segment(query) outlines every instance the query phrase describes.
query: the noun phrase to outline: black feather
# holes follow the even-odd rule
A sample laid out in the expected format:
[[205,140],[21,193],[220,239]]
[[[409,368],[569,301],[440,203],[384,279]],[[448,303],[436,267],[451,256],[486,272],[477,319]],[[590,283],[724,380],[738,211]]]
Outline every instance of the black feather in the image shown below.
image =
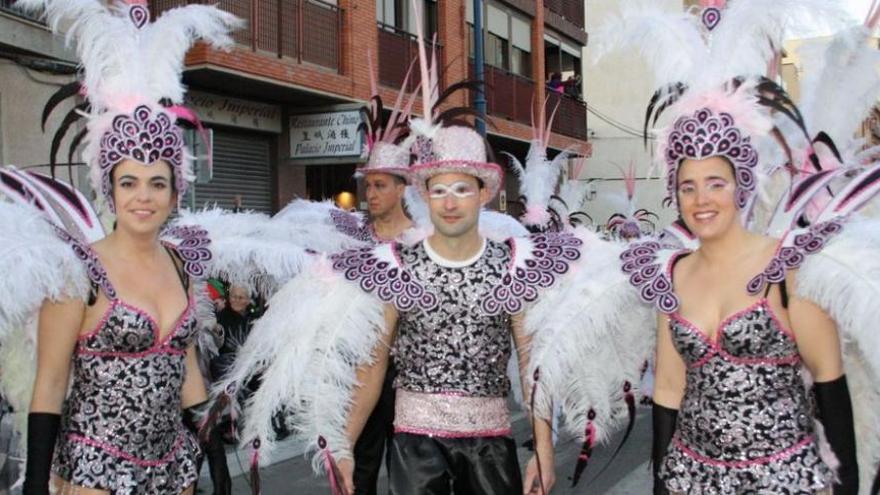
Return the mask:
[[78,80],[64,85],[49,98],[42,111],[41,126],[42,131],[45,132],[45,125],[51,112],[56,108],[58,104],[68,98],[79,94],[81,84]]
[[79,113],[82,111],[86,111],[89,106],[88,102],[83,102],[70,110],[67,114],[53,137],[50,152],[50,172],[53,178],[55,177],[56,156],[61,143],[71,125],[72,125],[83,116]]

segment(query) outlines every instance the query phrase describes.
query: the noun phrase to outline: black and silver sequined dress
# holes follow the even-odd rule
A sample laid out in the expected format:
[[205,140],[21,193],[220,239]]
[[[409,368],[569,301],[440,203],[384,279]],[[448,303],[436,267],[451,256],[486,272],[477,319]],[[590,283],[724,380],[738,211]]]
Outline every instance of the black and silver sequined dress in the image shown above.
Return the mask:
[[715,340],[676,313],[670,315],[670,327],[674,344],[687,365],[687,386],[678,416],[676,432],[661,470],[661,478],[672,493],[703,494],[796,494],[810,495],[829,487],[832,473],[819,456],[808,395],[801,374],[801,363],[794,337],[779,321],[763,298],[751,306],[725,319],[719,327]]
[[[96,255],[88,246],[67,239],[86,266],[93,284],[101,290],[111,303],[93,331],[79,338],[73,358],[73,379],[70,393],[65,403],[60,431],[53,462],[53,472],[72,485],[107,490],[114,494],[179,494],[198,479],[196,460],[199,450],[197,439],[182,424],[181,391],[186,374],[185,357],[197,331],[193,299],[189,298],[186,309],[168,335],[161,337],[158,323],[146,312],[119,299]],[[184,248],[175,252],[184,259],[201,256]]]

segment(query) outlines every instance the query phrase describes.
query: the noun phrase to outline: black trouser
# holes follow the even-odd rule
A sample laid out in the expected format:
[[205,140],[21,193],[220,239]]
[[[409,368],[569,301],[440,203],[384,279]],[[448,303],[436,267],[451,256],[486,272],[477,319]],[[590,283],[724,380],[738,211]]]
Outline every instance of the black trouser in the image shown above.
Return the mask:
[[403,433],[396,433],[391,443],[390,454],[390,495],[517,495],[522,493],[522,481],[514,440],[509,437],[443,438]]
[[393,433],[393,425],[395,405],[395,394],[393,383],[396,373],[393,363],[389,363],[389,368],[386,375],[379,401],[367,421],[354,449],[355,468],[353,479],[355,490],[355,495],[377,495],[377,483],[385,450],[386,444],[390,444]]

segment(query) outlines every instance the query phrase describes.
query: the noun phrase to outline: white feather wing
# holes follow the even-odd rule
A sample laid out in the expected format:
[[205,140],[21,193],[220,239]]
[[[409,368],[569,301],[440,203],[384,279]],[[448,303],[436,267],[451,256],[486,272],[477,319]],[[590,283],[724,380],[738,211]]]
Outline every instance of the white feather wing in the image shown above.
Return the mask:
[[[332,271],[326,262],[320,261],[287,284],[270,300],[268,310],[255,326],[227,377],[214,387],[214,395],[222,393],[231,384],[246,384],[255,374],[261,374],[261,385],[245,406],[242,442],[247,443],[258,437],[262,442],[261,457],[265,462],[270,458],[274,445],[272,420],[276,413],[284,408],[295,416],[297,433],[314,449],[319,435],[324,436],[330,449],[344,449],[348,447],[344,432],[357,366],[371,360],[371,353],[383,330],[384,320],[382,303]],[[322,468],[320,455],[315,457],[315,469],[319,472]]]
[[229,33],[243,26],[243,21],[235,16],[211,5],[188,5],[166,11],[152,24],[146,27],[142,35],[141,56],[142,63],[150,70],[149,87],[149,99],[157,101],[165,96],[176,103],[182,103],[185,89],[180,79],[184,66],[184,56],[194,42],[203,41],[218,49],[228,49],[235,43]]
[[45,216],[37,209],[29,205],[0,202],[0,288],[7,297],[0,298],[0,396],[5,397],[19,415],[16,419],[16,426],[21,432],[25,431],[26,416],[36,372],[36,348],[38,313],[44,300],[86,299],[89,289],[88,277],[83,264],[75,255],[70,246],[59,238]]
[[256,289],[267,296],[300,272],[312,256],[302,244],[306,238],[297,236],[279,224],[273,223],[267,215],[250,212],[233,213],[222,209],[207,209],[195,212],[184,212],[171,226],[198,226],[207,230],[211,243],[212,261],[210,265],[210,275],[221,278],[233,284]]
[[851,220],[842,232],[821,251],[809,256],[797,273],[797,295],[816,303],[832,317],[837,324],[843,346],[846,371],[850,385],[855,419],[860,475],[863,488],[859,493],[866,493],[880,460],[880,403],[880,333],[876,330],[880,317],[880,257],[880,220],[872,219]]
[[355,248],[366,247],[368,243],[346,234],[335,226],[331,215],[333,211],[352,215],[360,223],[364,222],[363,214],[345,212],[329,202],[318,202],[298,199],[291,202],[272,218],[272,226],[291,239],[296,239],[305,247],[321,253],[334,253]]
[[626,403],[622,400],[624,383],[628,381],[634,387],[638,386],[643,363],[649,358],[654,346],[654,310],[640,301],[637,293],[621,270],[619,258],[624,246],[604,241],[584,229],[577,229],[575,234],[585,242],[581,258],[557,286],[545,292],[536,304],[527,310],[525,324],[527,333],[532,336],[528,379],[532,380],[536,368],[540,370],[538,392],[535,399],[537,413],[546,417],[551,401],[560,404],[566,420],[565,425],[571,433],[583,437],[587,414],[591,409],[597,414],[594,423],[598,440],[602,440],[626,419]]
[[815,41],[804,45],[800,51],[800,57],[804,66],[804,76],[801,86],[801,110],[808,125],[812,132],[825,131],[839,147],[846,147],[880,97],[880,51],[870,42],[871,32],[863,26],[857,26],[840,32],[828,41]]

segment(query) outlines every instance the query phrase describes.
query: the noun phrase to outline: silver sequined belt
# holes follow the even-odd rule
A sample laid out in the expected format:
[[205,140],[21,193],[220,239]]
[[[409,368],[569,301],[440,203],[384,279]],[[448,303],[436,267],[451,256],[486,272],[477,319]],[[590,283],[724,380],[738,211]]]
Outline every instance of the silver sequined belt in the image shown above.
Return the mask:
[[439,393],[420,393],[397,389],[396,394],[394,427],[396,432],[450,438],[509,436],[511,432],[510,417],[506,399],[502,397],[477,397]]

